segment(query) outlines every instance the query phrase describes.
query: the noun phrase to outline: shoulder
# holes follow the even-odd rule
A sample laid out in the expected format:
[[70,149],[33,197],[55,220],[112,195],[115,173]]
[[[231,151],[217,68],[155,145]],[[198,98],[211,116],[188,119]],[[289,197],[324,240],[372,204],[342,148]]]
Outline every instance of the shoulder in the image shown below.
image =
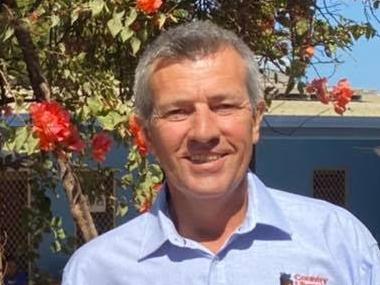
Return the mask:
[[146,226],[146,222],[150,214],[145,213],[114,229],[109,231],[94,239],[88,242],[78,249],[71,257],[64,270],[63,280],[63,284],[101,284],[103,279],[108,275],[104,272],[112,272],[122,264],[126,266],[132,266],[137,263],[140,249],[141,249],[141,240],[144,235]]
[[353,254],[363,253],[370,250],[377,245],[377,242],[363,223],[351,213],[347,210],[343,208],[322,200],[307,197],[278,190],[269,188],[268,189],[286,217],[296,235],[304,237],[311,236],[316,244],[319,237],[332,252],[339,248],[353,251]]
[[115,249],[122,244],[138,246],[141,237],[145,231],[145,226],[148,214],[149,213],[145,213],[107,232],[88,242],[81,247],[76,251],[75,255],[90,254],[97,254],[98,249],[105,249],[110,250]]

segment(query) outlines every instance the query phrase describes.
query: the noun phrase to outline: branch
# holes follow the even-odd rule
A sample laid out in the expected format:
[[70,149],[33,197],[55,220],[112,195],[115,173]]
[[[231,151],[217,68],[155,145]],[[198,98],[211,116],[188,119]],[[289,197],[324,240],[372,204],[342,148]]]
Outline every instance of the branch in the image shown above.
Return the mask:
[[[1,97],[1,105],[4,105],[8,103],[13,102],[15,101],[15,97],[12,92],[11,87],[4,73],[0,67],[0,81],[2,90]],[[7,92],[14,98],[10,98],[6,96],[6,92]]]
[[83,193],[79,181],[67,158],[67,155],[63,153],[58,153],[58,162],[60,169],[60,177],[63,183],[68,198],[70,202],[70,208],[71,212],[76,219],[76,221],[83,235],[84,240],[88,241],[92,239],[98,235],[97,231],[94,224],[90,211],[89,205],[87,197]]
[[37,51],[31,37],[31,34],[28,27],[21,19],[15,18],[13,10],[17,10],[17,3],[13,0],[3,0],[4,2],[3,6],[7,10],[9,18],[13,23],[14,33],[22,51],[23,57],[26,64],[31,85],[35,96],[38,101],[49,100],[50,98],[50,90],[49,85],[41,70],[40,63]]

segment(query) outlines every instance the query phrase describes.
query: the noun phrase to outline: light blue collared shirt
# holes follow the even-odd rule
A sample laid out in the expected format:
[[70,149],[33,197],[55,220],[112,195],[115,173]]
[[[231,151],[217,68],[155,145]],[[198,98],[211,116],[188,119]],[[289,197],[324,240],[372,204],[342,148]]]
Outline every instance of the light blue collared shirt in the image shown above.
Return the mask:
[[363,224],[347,211],[326,202],[267,188],[257,177],[248,173],[248,207],[246,219],[216,255],[198,243],[180,236],[169,216],[165,190],[160,193],[151,211],[140,216],[84,245],[72,257],[64,269],[63,285],[164,285],[213,284],[246,285],[252,284],[267,285],[301,284],[314,285],[380,285],[380,253],[377,243]]

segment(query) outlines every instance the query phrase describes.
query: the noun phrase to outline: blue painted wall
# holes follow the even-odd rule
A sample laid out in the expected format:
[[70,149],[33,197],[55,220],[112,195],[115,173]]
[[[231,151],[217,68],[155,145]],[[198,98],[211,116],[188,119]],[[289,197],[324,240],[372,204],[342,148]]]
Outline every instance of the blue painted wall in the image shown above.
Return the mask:
[[[56,278],[60,278],[62,273],[63,268],[70,256],[60,253],[53,253],[50,247],[53,241],[53,237],[49,234],[45,234],[42,242],[39,248],[40,257],[38,260],[38,269],[49,274]],[[63,221],[63,226],[67,234],[71,236],[75,236],[75,226],[70,211],[66,195],[61,187],[56,188],[56,196],[51,192],[49,197],[52,204],[53,215],[61,217]],[[117,176],[120,178],[124,173],[124,163],[126,162],[127,152],[123,146],[117,147],[115,146],[107,156],[106,160],[102,166],[106,166],[118,169],[121,171]],[[136,215],[136,211],[131,207],[125,217],[117,217],[115,221],[117,225],[122,223]],[[115,190],[117,195],[125,195],[129,198],[133,192],[119,188]]]
[[347,209],[365,223],[376,239],[380,242],[380,157],[375,154],[373,148],[380,145],[380,140],[333,139],[301,138],[263,138],[256,147],[256,173],[268,186],[312,197],[312,178],[314,169],[344,168],[347,172]]

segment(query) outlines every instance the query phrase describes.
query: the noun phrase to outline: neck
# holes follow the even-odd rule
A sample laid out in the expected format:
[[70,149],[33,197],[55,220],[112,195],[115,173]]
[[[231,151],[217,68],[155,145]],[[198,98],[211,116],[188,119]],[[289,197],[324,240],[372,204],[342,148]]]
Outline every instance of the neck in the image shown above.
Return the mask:
[[248,200],[247,187],[247,183],[245,180],[240,186],[229,194],[222,197],[202,199],[203,198],[186,197],[179,191],[170,191],[170,201],[169,206],[172,217],[178,231],[182,236],[196,241],[202,244],[214,253],[218,252],[232,234],[244,221],[246,214]]

